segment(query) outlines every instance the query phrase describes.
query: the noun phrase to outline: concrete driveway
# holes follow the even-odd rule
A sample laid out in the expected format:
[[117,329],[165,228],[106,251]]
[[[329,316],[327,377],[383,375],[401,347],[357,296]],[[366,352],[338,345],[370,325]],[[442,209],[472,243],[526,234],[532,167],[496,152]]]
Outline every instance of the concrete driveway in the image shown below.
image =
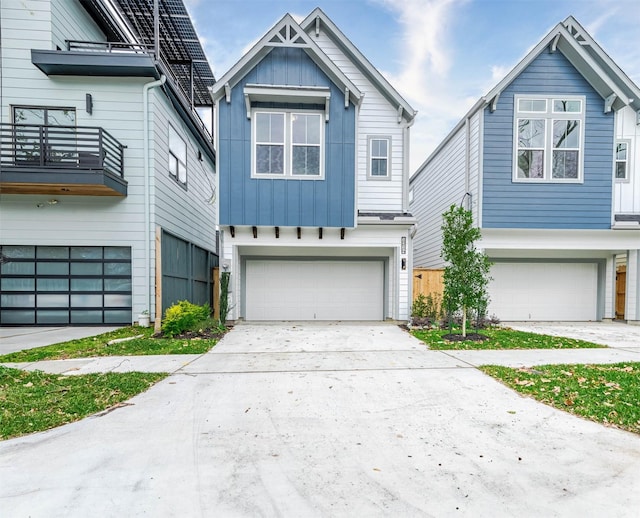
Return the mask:
[[636,516],[640,505],[640,437],[574,417],[519,396],[450,354],[427,350],[417,341],[394,325],[324,324],[237,325],[212,352],[205,354],[122,408],[50,431],[0,443],[0,516],[219,516],[223,517],[264,516]]

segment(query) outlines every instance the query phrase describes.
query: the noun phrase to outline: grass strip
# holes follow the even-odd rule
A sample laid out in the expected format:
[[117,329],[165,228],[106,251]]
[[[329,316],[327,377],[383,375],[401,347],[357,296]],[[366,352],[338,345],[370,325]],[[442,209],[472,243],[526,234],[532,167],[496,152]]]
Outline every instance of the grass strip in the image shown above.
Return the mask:
[[512,368],[497,366],[481,366],[481,370],[497,379],[520,393],[557,408],[594,421],[640,434],[640,363],[626,362],[609,365],[547,365],[530,368]]
[[[201,354],[210,350],[219,340],[211,339],[192,338],[188,339],[174,338],[152,338],[153,329],[134,326],[120,328],[116,330],[96,336],[78,339],[47,346],[24,350],[0,356],[0,363],[7,362],[33,362],[43,360],[66,359],[89,357],[111,356],[185,354]],[[109,345],[110,340],[139,336],[143,335],[142,337]]]
[[[446,341],[443,336],[449,334],[449,329],[411,330],[413,335],[427,344],[430,350],[482,350],[535,349],[600,348],[607,346],[576,339],[546,335],[515,330],[507,328],[480,329],[479,333],[489,337],[489,340],[479,341],[468,340],[462,341]],[[461,332],[455,328],[453,332]]]
[[29,372],[0,366],[0,440],[6,439],[48,429],[79,420],[87,416],[114,406],[144,391],[168,375],[164,373],[142,373],[138,372],[94,374],[71,376],[48,374],[38,371]]

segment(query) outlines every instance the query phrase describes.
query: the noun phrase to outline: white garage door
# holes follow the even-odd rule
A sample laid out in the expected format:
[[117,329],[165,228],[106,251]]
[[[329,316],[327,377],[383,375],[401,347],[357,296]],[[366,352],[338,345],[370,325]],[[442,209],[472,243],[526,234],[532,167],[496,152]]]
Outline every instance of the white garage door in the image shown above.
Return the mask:
[[597,315],[597,265],[593,263],[494,263],[491,269],[492,280],[489,286],[490,300],[488,314],[494,314],[503,321],[522,321],[529,320],[552,321],[584,321],[595,320]]
[[379,261],[300,261],[278,260],[246,260],[246,320],[383,320],[383,263]]

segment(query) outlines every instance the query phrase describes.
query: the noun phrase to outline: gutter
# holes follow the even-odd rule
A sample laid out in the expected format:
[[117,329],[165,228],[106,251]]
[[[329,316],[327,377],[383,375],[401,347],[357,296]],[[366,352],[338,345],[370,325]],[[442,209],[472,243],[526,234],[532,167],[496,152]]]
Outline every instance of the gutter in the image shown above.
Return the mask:
[[149,163],[150,158],[149,143],[149,109],[148,104],[149,90],[163,85],[166,81],[166,76],[162,75],[159,80],[152,81],[143,85],[143,163],[144,185],[144,220],[145,228],[144,232],[145,250],[145,294],[146,300],[144,309],[151,313],[151,302],[150,263],[150,222],[151,218],[150,209],[150,175],[151,169]]

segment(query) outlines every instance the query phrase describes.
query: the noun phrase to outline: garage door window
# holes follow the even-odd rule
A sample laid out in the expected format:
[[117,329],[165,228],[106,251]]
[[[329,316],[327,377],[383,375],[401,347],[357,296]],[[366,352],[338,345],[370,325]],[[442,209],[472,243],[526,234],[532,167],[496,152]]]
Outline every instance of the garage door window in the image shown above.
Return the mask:
[[0,324],[12,325],[113,324],[131,324],[132,289],[131,274],[131,249],[127,247],[59,247],[3,246],[0,273]]

